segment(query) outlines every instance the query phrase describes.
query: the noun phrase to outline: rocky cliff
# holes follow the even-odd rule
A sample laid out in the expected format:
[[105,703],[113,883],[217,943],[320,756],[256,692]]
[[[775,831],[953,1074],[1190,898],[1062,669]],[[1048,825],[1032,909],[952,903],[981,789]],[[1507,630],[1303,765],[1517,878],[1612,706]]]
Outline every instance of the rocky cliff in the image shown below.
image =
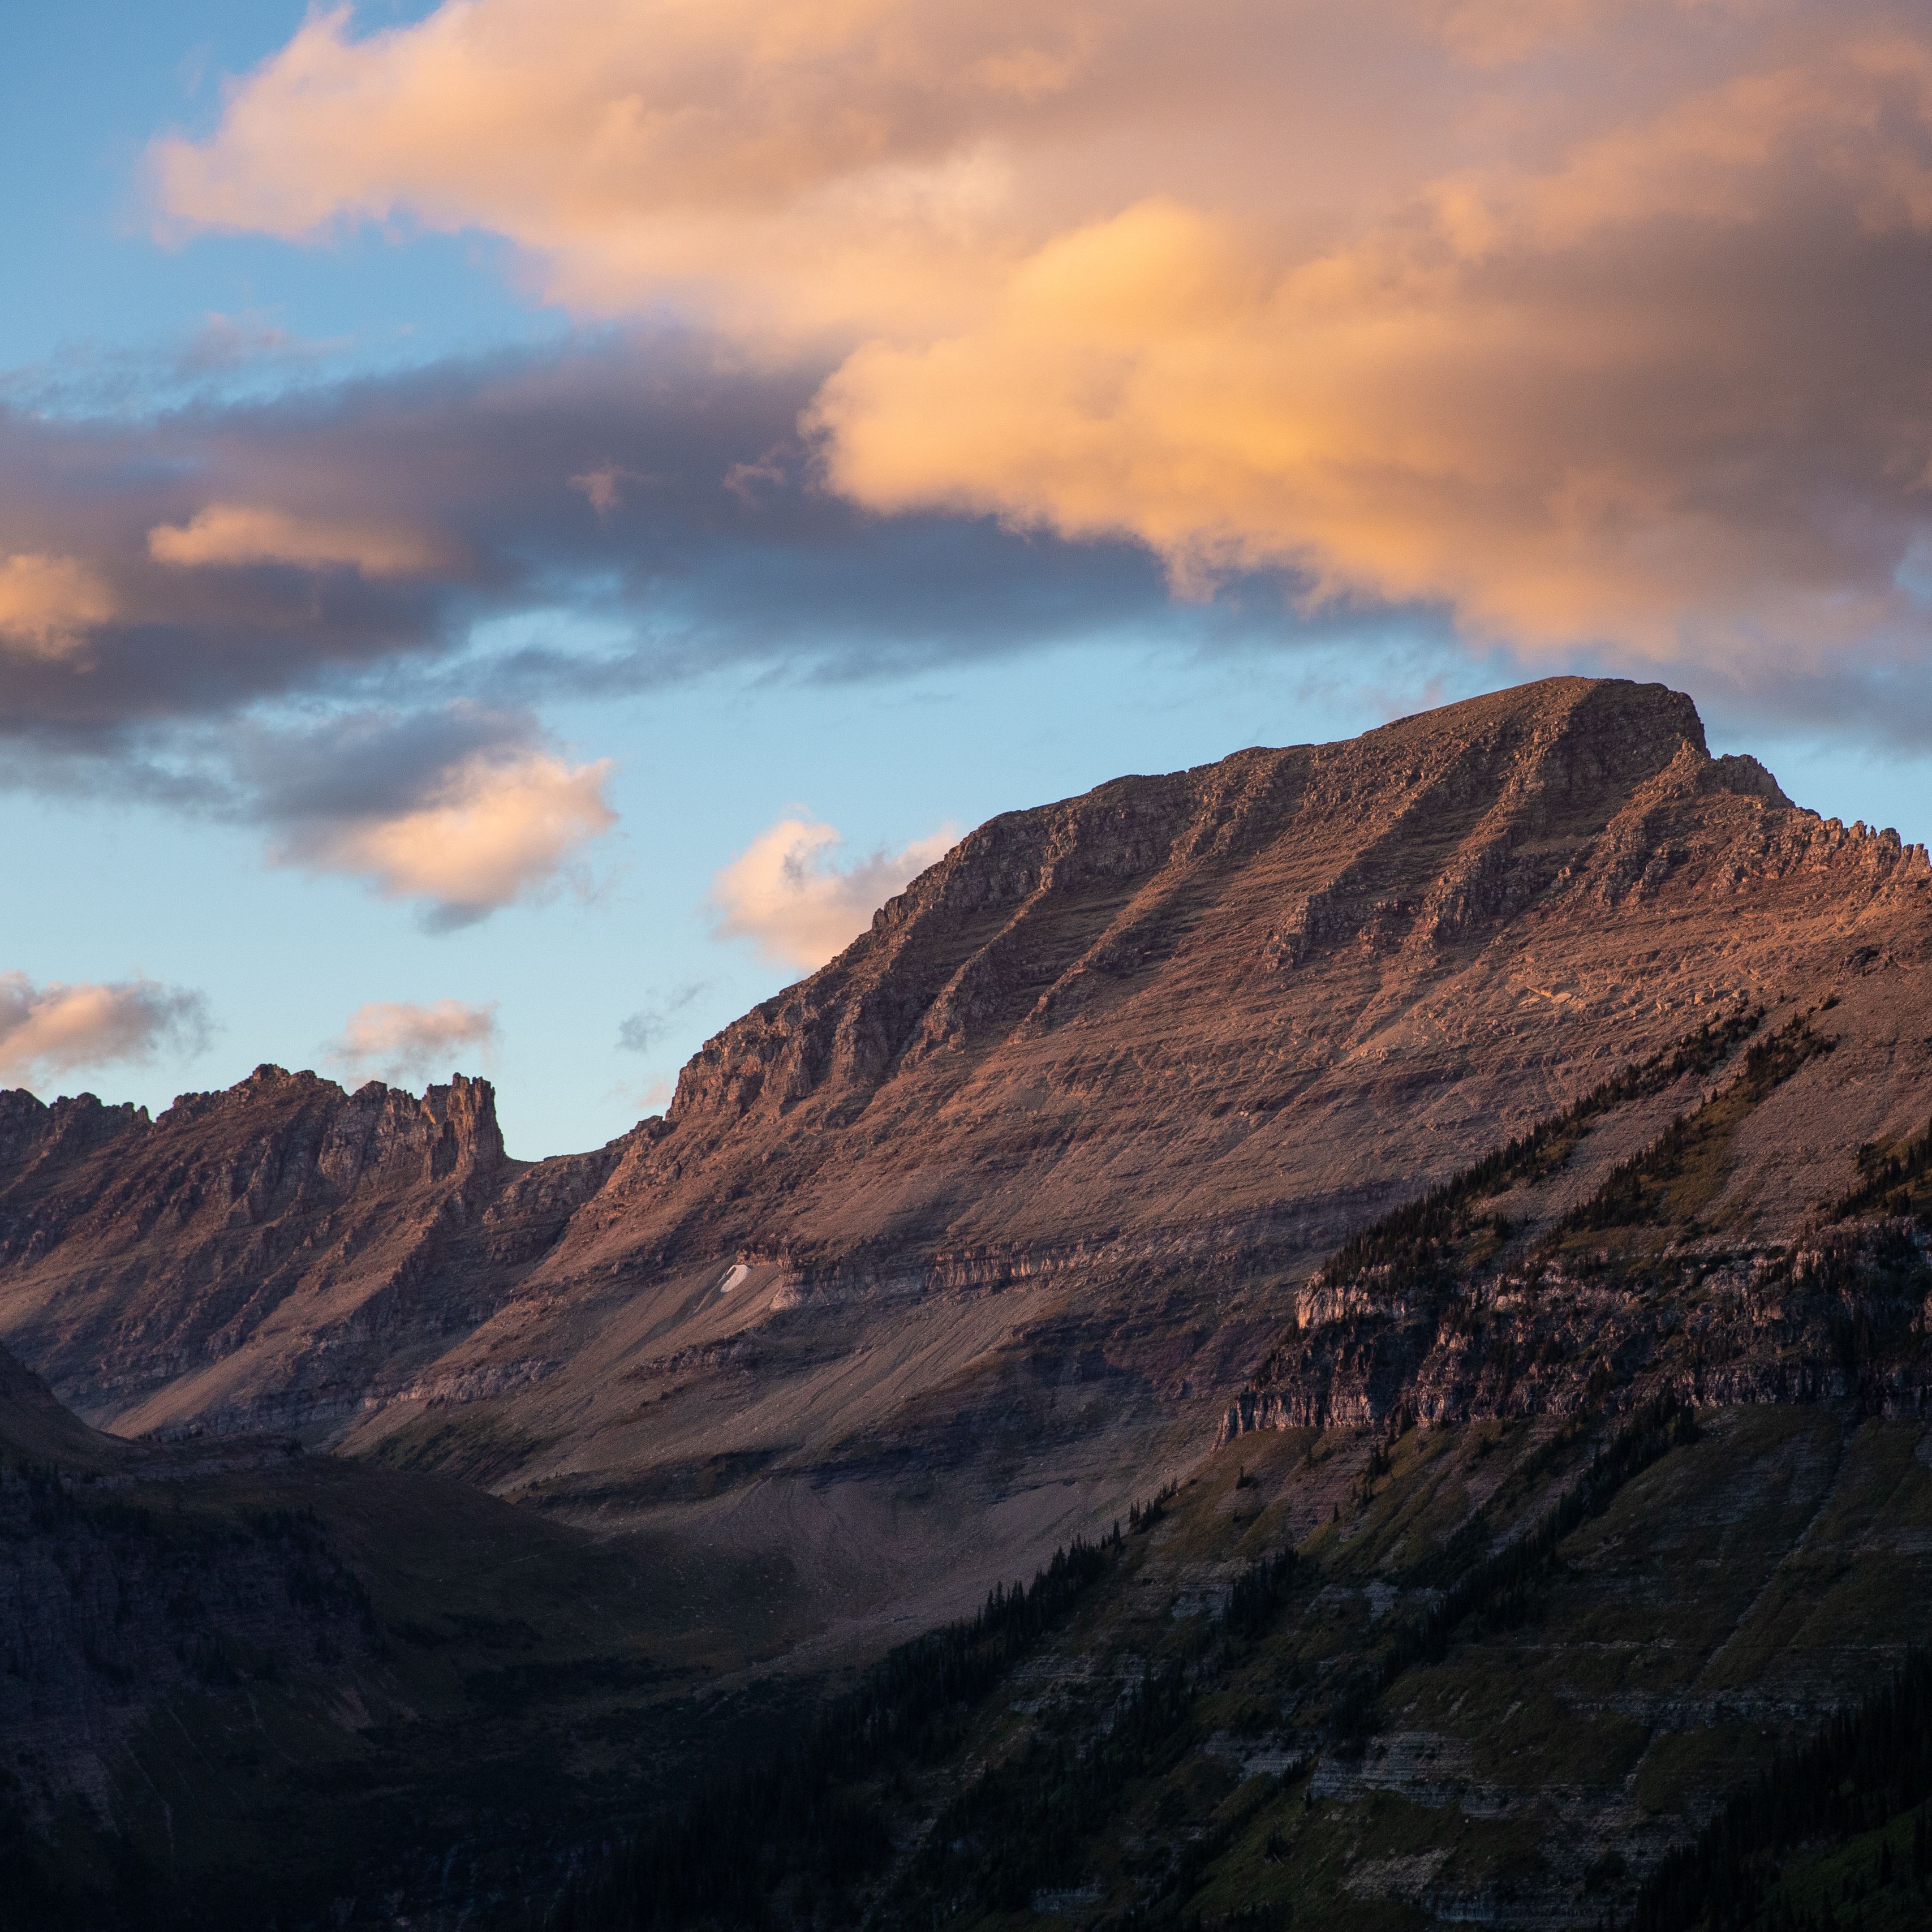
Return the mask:
[[[467,1468],[537,1504],[598,1521],[678,1524],[784,1552],[829,1603],[902,1601],[918,1576],[956,1592],[1118,1502],[1150,1467],[1211,1442],[1234,1400],[1282,1400],[1283,1330],[1326,1258],[1376,1218],[1701,1024],[1750,1008],[1770,1035],[1828,1000],[1831,1052],[1793,1069],[1724,1138],[1719,1216],[1774,1246],[1853,1182],[1859,1148],[1915,1131],[1932,1105],[1932,875],[1922,849],[1795,806],[1754,760],[1712,758],[1690,701],[1660,686],[1559,678],[1402,721],[1344,744],[1257,752],[989,821],[892,901],[841,957],[724,1030],[686,1067],[670,1110],[598,1154],[524,1166],[504,1160],[480,1082],[410,1096],[265,1070],[229,1094],[188,1098],[153,1122],[84,1100],[47,1109],[14,1096],[0,1128],[0,1332],[92,1419],[123,1432],[274,1425],[392,1459]],[[1691,1076],[1620,1106],[1552,1185],[1589,1192],[1701,1094]]]
[[182,1095],[158,1120],[85,1096],[45,1106],[24,1091],[0,1096],[0,1270],[20,1284],[8,1324],[14,1344],[52,1375],[76,1407],[123,1430],[277,1425],[326,1432],[358,1412],[366,1390],[476,1327],[490,1310],[491,1292],[538,1255],[598,1172],[596,1157],[574,1162],[560,1192],[554,1165],[506,1160],[488,1084],[460,1077],[421,1098],[372,1082],[352,1095],[316,1076],[265,1066],[227,1093]]

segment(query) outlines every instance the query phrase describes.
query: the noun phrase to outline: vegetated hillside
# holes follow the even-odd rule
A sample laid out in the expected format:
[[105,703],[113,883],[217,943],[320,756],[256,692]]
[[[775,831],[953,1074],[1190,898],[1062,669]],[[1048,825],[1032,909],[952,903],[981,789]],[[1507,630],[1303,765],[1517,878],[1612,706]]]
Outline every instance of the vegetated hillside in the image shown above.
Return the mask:
[[[1774,1220],[1753,1210],[1752,1174],[1739,1146],[1780,1088],[1832,1056],[1840,1043],[1830,999],[1768,1031],[1761,1009],[1742,1009],[1602,1084],[1574,1104],[1351,1238],[1301,1290],[1280,1342],[1226,1413],[1223,1440],[1257,1427],[1578,1411],[1606,1403],[1624,1408],[1660,1392],[1693,1404],[1856,1397],[1873,1412],[1917,1417],[1932,1408],[1932,1355],[1924,1327],[1931,1276],[1918,1217],[1932,1203],[1932,1131],[1862,1144],[1846,1191]],[[1682,1109],[1613,1165],[1582,1157],[1637,1102],[1687,1086]]]
[[708,1574],[668,1566],[647,1546],[610,1549],[461,1485],[304,1454],[293,1441],[240,1438],[169,1448],[128,1443],[87,1430],[13,1360],[0,1352],[0,1923],[22,1932],[208,1932],[384,1927],[418,1914],[440,1925],[469,1922],[553,1888],[582,1848],[693,1774],[764,1744],[806,1686],[740,1684],[734,1675],[783,1630],[783,1579],[727,1565]]
[[[1667,1399],[1622,1418],[1543,1418],[1407,1429],[1390,1441],[1357,1431],[1274,1431],[1229,1445],[1067,1568],[1067,1584],[1004,1598],[971,1625],[896,1652],[768,1774],[722,1782],[643,1820],[633,1838],[558,1895],[552,1932],[760,1924],[786,1928],[1274,1928],[1398,1932],[1472,1922],[1506,1928],[1781,1926],[1780,1897],[1846,1906],[1880,1898],[1880,1830],[1889,1823],[1891,1926],[1923,1924],[1932,1756],[1919,1729],[1886,1711],[1932,1588],[1932,1487],[1918,1424],[1864,1415],[1845,1402],[1688,1410]],[[1772,1811],[1753,1795],[1776,1766],[1787,1836],[1768,1828],[1728,1866],[1697,1844],[1706,1825]]]
[[[790,1564],[800,1615],[832,1639],[946,1613],[1117,1508],[1148,1473],[1190,1460],[1246,1390],[1252,1414],[1382,1418],[1428,1319],[1402,1315],[1371,1366],[1292,1362],[1285,1330],[1314,1316],[1310,1273],[1352,1233],[1702,1025],[1751,1010],[1768,1040],[1810,1014],[1802,1052],[1677,1156],[1713,1240],[1789,1245],[1814,1208],[1858,1184],[1858,1149],[1907,1137],[1932,1113],[1932,874],[1920,849],[1794,807],[1754,760],[1709,757],[1690,701],[1660,686],[1559,678],[1405,720],[1342,745],[1261,752],[989,821],[889,904],[839,958],[722,1032],[686,1066],[670,1110],[597,1154],[524,1166],[503,1160],[480,1082],[408,1096],[278,1073],[116,1126],[93,1103],[15,1103],[0,1194],[0,1332],[92,1420],[125,1431],[278,1426],[412,1468],[442,1468],[578,1522],[635,1526]],[[1652,1082],[1592,1115],[1556,1172],[1521,1184],[1582,1198],[1734,1070],[1732,1060]],[[1570,1376],[1508,1374],[1505,1396],[1443,1372],[1440,1412],[1592,1399],[1591,1364]],[[1552,1295],[1590,1297],[1568,1236],[1537,1264]]]
[[[555,1932],[764,1922],[787,1928],[968,1928],[1072,1921],[1098,1932],[1194,1928],[1629,1927],[1636,1932],[1922,1925],[1932,1910],[1932,1486],[1927,1312],[1932,1306],[1932,1130],[1859,1150],[1856,1180],[1788,1247],[1713,1248],[1731,1170],[1719,1156],[1766,1096],[1831,1051],[1828,1012],[1801,1014],[1772,1034],[1747,1009],[1635,1065],[1352,1238],[1318,1271],[1258,1384],[1231,1407],[1218,1450],[1025,1590],[999,1593],[977,1620],[896,1652],[770,1768],[644,1816],[617,1854],[565,1888],[550,1918]],[[1592,1136],[1630,1106],[1690,1079],[1705,1093],[1587,1186],[1558,1184]]]

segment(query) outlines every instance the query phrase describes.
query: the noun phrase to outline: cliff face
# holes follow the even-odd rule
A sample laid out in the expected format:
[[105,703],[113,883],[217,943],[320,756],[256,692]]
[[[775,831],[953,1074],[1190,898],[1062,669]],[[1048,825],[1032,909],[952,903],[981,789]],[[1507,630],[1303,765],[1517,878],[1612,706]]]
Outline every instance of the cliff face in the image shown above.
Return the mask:
[[1402,1184],[1412,1154],[1376,1159],[1391,1132],[1511,1111],[1562,1091],[1585,1062],[1673,1025],[1671,1013],[1735,990],[1719,908],[1743,895],[1795,915],[1819,898],[1846,917],[1924,865],[1892,842],[1864,841],[1840,865],[1843,831],[1794,811],[1754,760],[1709,759],[1690,701],[1664,688],[1561,680],[1407,721],[1343,746],[1251,752],[1168,778],[1120,780],[1078,800],[991,821],[888,906],[843,957],[719,1034],[686,1070],[663,1130],[634,1138],[596,1213],[578,1222],[554,1264],[636,1248],[647,1229],[674,1252],[697,1231],[813,1268],[865,1246],[1086,1240],[1246,1213],[1305,1213],[1330,1195]]
[[[503,1488],[603,1522],[681,1522],[794,1552],[835,1594],[892,1544],[895,1590],[942,1559],[977,1587],[952,1504],[967,1495],[999,1565],[1118,1504],[1164,1457],[1211,1440],[1230,1402],[1272,1354],[1312,1272],[1349,1234],[1707,1017],[1761,1005],[1768,1029],[1831,997],[1833,1052],[1780,1082],[1726,1143],[1725,1209],[1775,1243],[1846,1184],[1861,1144],[1905,1131],[1932,1108],[1932,877],[1922,849],[1794,807],[1754,760],[1711,758],[1690,701],[1660,686],[1560,678],[1400,722],[1345,744],[1257,752],[989,821],[891,902],[843,956],[717,1035],[685,1069],[671,1108],[598,1154],[522,1167],[503,1160],[480,1083],[409,1096],[266,1072],[231,1094],[185,1100],[154,1123],[86,1101],[0,1112],[0,1332],[90,1417],[124,1431],[272,1422],[354,1448],[481,1469]],[[1578,1156],[1588,1175],[1660,1128],[1688,1091],[1652,1094]]]
[[[45,1106],[24,1092],[0,1097],[0,1269],[19,1286],[9,1304],[9,1334],[86,1414],[119,1418],[124,1430],[196,1422],[327,1425],[358,1406],[370,1375],[477,1323],[498,1273],[528,1256],[544,1227],[542,1169],[506,1160],[488,1084],[461,1078],[416,1098],[374,1082],[350,1096],[330,1082],[266,1066],[228,1093],[184,1095],[158,1119],[82,1096]],[[486,1224],[490,1209],[509,1198],[529,1202],[500,1255]]]

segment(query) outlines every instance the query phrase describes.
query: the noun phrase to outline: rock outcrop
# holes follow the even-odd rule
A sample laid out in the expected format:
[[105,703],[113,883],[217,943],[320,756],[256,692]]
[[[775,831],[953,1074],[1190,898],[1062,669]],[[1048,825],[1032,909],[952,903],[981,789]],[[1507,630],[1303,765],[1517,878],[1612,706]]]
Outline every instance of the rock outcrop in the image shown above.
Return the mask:
[[[580,1198],[544,1165],[506,1160],[488,1084],[460,1077],[418,1099],[374,1082],[351,1094],[317,1076],[265,1065],[229,1092],[184,1095],[153,1122],[140,1109],[103,1107],[89,1095],[44,1106],[25,1092],[0,1095],[0,1269],[21,1284],[7,1325],[15,1345],[46,1370],[77,1409],[130,1432],[276,1426],[326,1433],[358,1413],[367,1392],[484,1318],[494,1286],[529,1264]],[[595,1158],[573,1164],[574,1176],[595,1173]]]

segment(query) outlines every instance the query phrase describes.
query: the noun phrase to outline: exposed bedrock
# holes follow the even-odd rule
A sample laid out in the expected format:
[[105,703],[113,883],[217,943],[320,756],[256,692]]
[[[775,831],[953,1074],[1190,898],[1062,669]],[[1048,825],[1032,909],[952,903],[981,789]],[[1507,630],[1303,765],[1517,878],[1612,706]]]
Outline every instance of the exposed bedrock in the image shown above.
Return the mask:
[[1558,1270],[1488,1282],[1480,1293],[1340,1314],[1291,1330],[1226,1408],[1219,1442],[1260,1428],[1386,1428],[1630,1408],[1668,1391],[1694,1406],[1850,1400],[1864,1413],[1910,1418],[1932,1413],[1932,1358],[1926,1332],[1932,1261],[1916,1226],[1895,1222],[1826,1236],[1816,1247],[1676,1254],[1640,1289],[1620,1282],[1568,1278]]

